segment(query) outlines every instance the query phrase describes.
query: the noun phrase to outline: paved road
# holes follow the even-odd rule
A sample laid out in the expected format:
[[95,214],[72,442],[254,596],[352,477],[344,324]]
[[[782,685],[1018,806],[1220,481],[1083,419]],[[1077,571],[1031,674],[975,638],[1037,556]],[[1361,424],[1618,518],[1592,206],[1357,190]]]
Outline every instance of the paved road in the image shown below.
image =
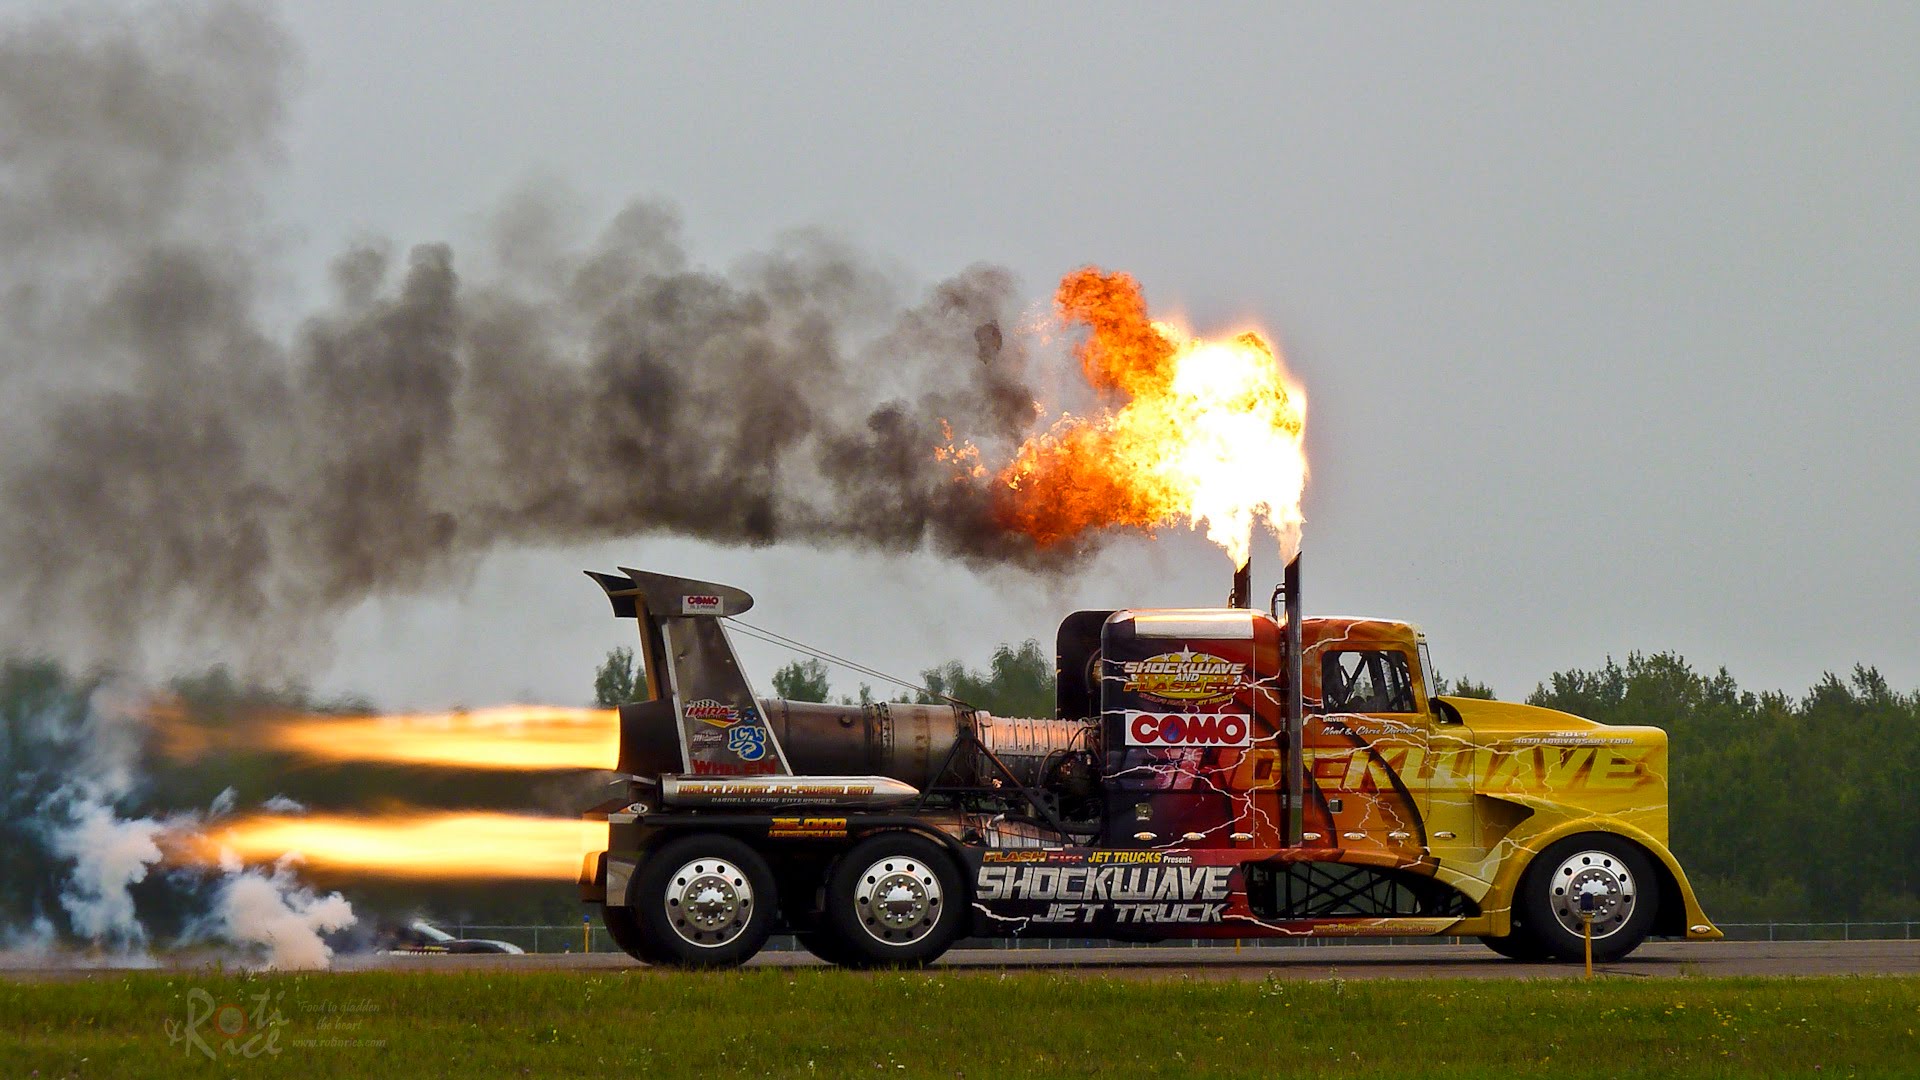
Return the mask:
[[[1422,945],[1344,945],[1233,949],[1216,948],[964,950],[947,954],[934,971],[1034,970],[1121,977],[1284,978],[1541,978],[1579,974],[1579,966],[1517,963],[1499,958],[1478,943]],[[1625,961],[1598,966],[1597,971],[1627,977],[1880,974],[1920,975],[1920,941],[1859,941],[1851,942],[1658,942],[1645,945]],[[520,956],[363,956],[339,958],[337,970],[396,969],[419,970],[614,970],[638,967],[622,954],[546,955]],[[753,960],[752,967],[794,967],[819,964],[805,953],[768,952]]]
[[[950,953],[932,970],[958,973],[1027,970],[1122,978],[1290,979],[1455,978],[1559,978],[1580,974],[1578,965],[1521,964],[1501,959],[1476,943],[1395,946],[1355,944],[1234,949],[1215,948],[963,950]],[[1920,976],[1920,941],[1858,941],[1850,942],[1664,942],[1645,945],[1624,961],[1600,966],[1597,971],[1620,977],[1883,974]],[[395,970],[450,972],[474,971],[639,970],[639,965],[620,953],[521,955],[349,955],[336,958],[335,971]],[[124,966],[109,959],[72,954],[0,953],[0,979],[63,979],[119,970]],[[774,968],[816,966],[820,963],[805,953],[767,952],[749,966]],[[218,962],[214,954],[186,954],[139,966],[191,970]]]

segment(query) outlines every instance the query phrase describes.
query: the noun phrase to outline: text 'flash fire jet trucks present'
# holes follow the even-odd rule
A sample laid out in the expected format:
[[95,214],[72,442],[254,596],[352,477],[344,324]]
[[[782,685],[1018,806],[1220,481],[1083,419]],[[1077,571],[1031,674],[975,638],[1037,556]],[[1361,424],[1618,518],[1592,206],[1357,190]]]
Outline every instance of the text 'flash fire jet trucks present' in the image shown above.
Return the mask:
[[587,856],[581,887],[622,949],[651,964],[724,967],[750,959],[773,932],[790,932],[820,957],[849,966],[922,965],[963,937],[1059,937],[1131,940],[1440,934],[1477,937],[1510,958],[1578,960],[1589,928],[1595,959],[1619,959],[1650,935],[1718,938],[1668,846],[1667,737],[1659,728],[1609,727],[1546,708],[1432,695],[1424,638],[1406,622],[1301,616],[1296,558],[1269,613],[1250,609],[1244,569],[1229,608],[1075,611],[1057,631],[1057,706],[1053,718],[1002,718],[958,704],[825,704],[755,698],[726,635],[724,622],[753,604],[741,589],[652,573],[595,574],[619,616],[638,619],[647,700],[620,708],[620,795],[588,815],[608,822],[608,850]]

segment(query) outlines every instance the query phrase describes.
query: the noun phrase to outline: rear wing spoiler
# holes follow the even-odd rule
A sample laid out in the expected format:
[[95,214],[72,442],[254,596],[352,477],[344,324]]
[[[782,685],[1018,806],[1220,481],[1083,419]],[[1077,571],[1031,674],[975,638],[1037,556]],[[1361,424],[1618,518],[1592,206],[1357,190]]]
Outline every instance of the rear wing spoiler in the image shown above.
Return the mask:
[[665,773],[720,776],[791,775],[788,759],[765,718],[720,620],[750,610],[754,599],[742,589],[715,583],[623,568],[616,574],[586,571],[604,590],[617,618],[634,618],[638,623],[644,698],[620,708],[619,772],[649,776]]

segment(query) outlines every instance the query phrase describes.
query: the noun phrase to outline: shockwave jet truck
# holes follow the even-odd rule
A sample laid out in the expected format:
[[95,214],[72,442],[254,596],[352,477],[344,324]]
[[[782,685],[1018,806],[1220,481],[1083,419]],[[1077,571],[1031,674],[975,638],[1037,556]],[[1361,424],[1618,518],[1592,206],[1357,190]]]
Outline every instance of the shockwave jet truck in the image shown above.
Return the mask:
[[587,855],[580,886],[619,946],[645,963],[693,967],[737,966],[782,931],[830,962],[855,967],[925,965],[962,937],[1165,939],[1469,935],[1513,959],[1572,960],[1622,958],[1650,935],[1718,939],[1668,845],[1667,736],[1655,727],[1612,727],[1539,707],[1435,695],[1425,637],[1405,621],[1302,617],[1296,558],[1266,612],[1251,609],[1243,570],[1228,608],[1075,611],[1058,627],[1056,713],[1042,718],[1000,718],[962,703],[837,705],[756,697],[729,641],[727,624],[753,604],[740,588],[647,572],[593,573],[619,616],[637,619],[646,699],[619,708],[618,794],[586,816],[607,822],[608,849]]

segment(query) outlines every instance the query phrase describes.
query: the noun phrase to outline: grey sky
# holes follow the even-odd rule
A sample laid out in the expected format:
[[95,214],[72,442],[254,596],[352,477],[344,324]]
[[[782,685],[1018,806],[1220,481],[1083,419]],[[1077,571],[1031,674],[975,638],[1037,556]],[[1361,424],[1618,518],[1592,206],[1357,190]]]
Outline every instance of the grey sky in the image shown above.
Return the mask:
[[[1802,689],[1823,670],[1873,662],[1901,687],[1920,685],[1915,416],[1920,413],[1920,77],[1920,8],[1900,5],[1480,6],[1048,6],[769,6],[334,2],[286,8],[305,66],[269,208],[289,229],[287,271],[310,286],[342,243],[369,231],[411,242],[471,236],[478,214],[527,177],[559,178],[602,214],[637,194],[676,201],[697,255],[721,266],[790,227],[827,226],[927,283],[979,260],[1011,266],[1039,304],[1062,272],[1090,262],[1136,274],[1156,309],[1183,313],[1204,331],[1253,320],[1276,335],[1310,398],[1306,601],[1310,611],[1392,615],[1423,624],[1440,665],[1520,695],[1550,671],[1638,648],[1681,650],[1699,666],[1727,665],[1747,686]],[[1030,636],[1046,641],[1072,607],[1219,603],[1228,582],[1224,556],[1177,531],[1116,547],[1064,586],[944,567],[935,558],[717,548],[667,539],[493,556],[439,595],[374,602],[351,616],[321,682],[400,705],[582,699],[603,651],[630,638],[579,569],[621,564],[726,580],[756,594],[755,622],[900,673]],[[754,647],[747,658],[762,686],[782,655]],[[1278,575],[1270,541],[1255,548],[1256,580]]]

